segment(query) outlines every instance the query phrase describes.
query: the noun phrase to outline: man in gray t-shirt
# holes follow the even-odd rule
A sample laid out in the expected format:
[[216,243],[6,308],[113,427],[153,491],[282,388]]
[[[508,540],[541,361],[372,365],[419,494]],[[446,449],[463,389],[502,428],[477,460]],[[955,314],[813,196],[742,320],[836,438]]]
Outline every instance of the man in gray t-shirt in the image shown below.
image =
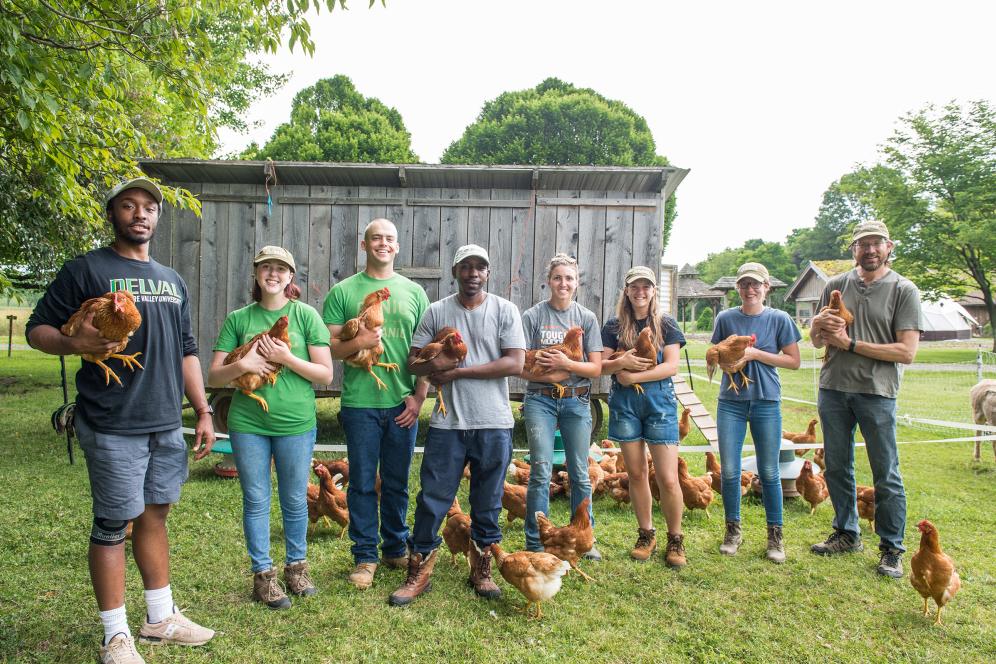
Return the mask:
[[[421,489],[417,497],[414,523],[408,543],[409,559],[407,580],[389,598],[390,605],[405,606],[428,589],[441,542],[438,531],[456,496],[465,465],[470,464],[471,549],[468,553],[471,570],[469,581],[478,596],[491,599],[502,595],[491,575],[491,544],[502,541],[499,520],[505,475],[511,458],[513,420],[508,398],[507,377],[521,373],[526,349],[519,312],[514,304],[484,290],[490,273],[488,251],[474,244],[458,248],[451,268],[460,292],[430,305],[414,333],[407,367],[414,374],[428,377],[438,390],[446,390],[447,414],[433,413],[420,469]],[[443,355],[427,362],[413,363],[419,353],[444,326],[457,329],[467,347],[467,357],[459,364]]]
[[[889,260],[893,247],[886,225],[878,221],[860,222],[853,230],[851,249],[857,268],[828,282],[820,301],[821,311],[812,319],[811,338],[816,348],[826,347],[826,360],[821,371],[818,407],[824,439],[827,485],[835,512],[833,531],[826,541],[812,546],[813,553],[828,555],[861,550],[854,471],[854,431],[859,426],[865,441],[875,489],[875,530],[880,539],[879,574],[899,579],[903,574],[902,558],[906,513],[906,497],[899,466],[896,438],[896,398],[904,365],[913,362],[923,324],[917,286],[889,269]],[[854,318],[848,326],[838,309],[825,309],[834,290],[840,291],[843,304]]]

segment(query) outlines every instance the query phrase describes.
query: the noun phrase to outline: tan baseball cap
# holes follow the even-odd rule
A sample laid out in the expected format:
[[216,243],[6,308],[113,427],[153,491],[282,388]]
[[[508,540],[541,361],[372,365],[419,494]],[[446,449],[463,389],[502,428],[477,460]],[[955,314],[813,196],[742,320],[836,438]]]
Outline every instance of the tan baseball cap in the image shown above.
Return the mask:
[[140,177],[124,181],[116,185],[109,190],[105,196],[104,203],[105,208],[117,196],[124,191],[134,188],[143,190],[153,196],[157,203],[161,204],[163,200],[163,195],[161,190],[156,183],[144,177]]
[[651,282],[652,285],[656,287],[657,283],[657,278],[655,273],[649,267],[643,266],[634,266],[626,273],[624,282],[626,286],[639,279],[645,279]]
[[268,260],[277,260],[286,263],[291,269],[296,271],[294,259],[291,253],[282,247],[272,246],[265,246],[258,252],[254,258],[253,263],[255,265]]
[[740,266],[737,271],[736,280],[737,283],[746,278],[750,278],[762,283],[770,283],[770,276],[768,270],[763,264],[755,262],[747,262]]
[[482,259],[490,265],[490,260],[487,250],[480,246],[475,244],[468,244],[458,248],[455,254],[452,264],[454,267],[464,260],[471,257],[477,257]]
[[883,222],[876,220],[861,221],[855,226],[852,232],[852,243],[868,236],[880,236],[887,241],[891,240],[887,226]]

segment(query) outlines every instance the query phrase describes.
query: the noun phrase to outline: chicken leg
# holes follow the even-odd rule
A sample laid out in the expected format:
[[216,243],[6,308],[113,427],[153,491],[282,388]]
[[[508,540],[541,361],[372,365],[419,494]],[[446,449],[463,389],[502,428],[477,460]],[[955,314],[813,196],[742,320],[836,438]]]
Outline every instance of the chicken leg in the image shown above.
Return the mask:
[[638,383],[634,383],[632,386],[635,391],[639,394],[643,395],[645,392],[644,388]]
[[569,563],[572,569],[582,576],[586,581],[591,582],[596,581],[592,577],[588,575],[579,568],[576,563]]
[[389,372],[394,371],[398,371],[400,366],[396,363],[389,363],[375,362],[374,366],[382,367]]
[[102,361],[100,360],[96,360],[95,363],[99,366],[104,369],[105,373],[105,385],[109,385],[110,378],[112,378],[117,382],[119,386],[123,386],[120,379],[113,370]]
[[371,364],[371,366],[367,368],[367,372],[373,377],[377,384],[378,388],[382,390],[386,390],[387,388],[386,384],[375,374]]
[[443,390],[442,385],[438,385],[436,391],[436,398],[438,406],[438,410],[442,417],[447,417],[447,411],[443,395]]
[[134,367],[136,366],[140,369],[144,370],[144,367],[136,360],[137,356],[143,353],[140,351],[131,355],[115,354],[110,355],[110,357],[115,358],[123,362],[124,365],[134,371]]
[[556,391],[558,399],[562,399],[566,391],[566,387],[561,384],[557,382],[552,383],[553,386]]
[[252,391],[242,390],[241,391],[244,395],[258,402],[260,405],[264,412],[268,413],[268,404],[265,399],[255,394]]

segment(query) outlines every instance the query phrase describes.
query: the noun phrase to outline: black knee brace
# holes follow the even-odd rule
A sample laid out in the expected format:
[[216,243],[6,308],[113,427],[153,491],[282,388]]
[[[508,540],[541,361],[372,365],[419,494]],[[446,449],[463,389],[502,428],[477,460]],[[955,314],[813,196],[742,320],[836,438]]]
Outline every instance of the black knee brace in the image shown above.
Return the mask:
[[90,538],[91,543],[102,546],[115,546],[124,542],[129,521],[125,520],[115,520],[94,517]]

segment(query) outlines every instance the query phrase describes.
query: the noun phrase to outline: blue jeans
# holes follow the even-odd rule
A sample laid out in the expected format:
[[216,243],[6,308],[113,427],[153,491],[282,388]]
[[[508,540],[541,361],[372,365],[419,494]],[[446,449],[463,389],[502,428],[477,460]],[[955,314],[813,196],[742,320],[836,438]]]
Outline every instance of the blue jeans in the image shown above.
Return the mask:
[[406,409],[404,403],[392,408],[357,408],[343,406],[340,411],[342,424],[345,432],[350,472],[347,494],[350,514],[349,534],[353,544],[351,550],[355,563],[378,562],[378,498],[375,488],[378,465],[381,479],[380,512],[380,542],[384,558],[396,558],[404,555],[409,532],[406,523],[409,496],[408,489],[409,475],[418,427],[417,423],[410,428],[399,427],[393,420]]
[[879,549],[905,551],[903,541],[906,518],[906,495],[899,467],[899,460],[896,442],[896,400],[878,395],[850,393],[820,388],[818,398],[818,408],[824,439],[827,484],[835,515],[832,526],[836,529],[847,532],[856,538],[860,537],[859,520],[856,503],[856,486],[854,470],[854,432],[859,425],[864,438],[875,489],[875,530],[880,539]]
[[282,516],[286,554],[285,563],[290,564],[305,560],[307,553],[306,539],[308,523],[307,488],[311,467],[311,460],[316,437],[316,428],[304,433],[291,436],[268,436],[248,433],[230,432],[232,447],[243,495],[243,526],[253,573],[270,569],[273,565],[269,550],[270,539],[271,459],[276,468],[279,500]]
[[[531,467],[527,493],[527,503],[525,525],[526,549],[534,551],[543,551],[535,515],[536,510],[549,515],[549,487],[551,478],[555,430],[559,427],[564,444],[566,461],[571,484],[571,511],[572,515],[584,498],[591,498],[591,488],[588,470],[588,457],[592,424],[590,404],[586,396],[581,399],[574,397],[559,399],[537,393],[527,393],[524,402],[524,418],[529,445],[530,463]],[[594,526],[593,513],[589,502],[589,518]]]
[[503,486],[512,453],[512,429],[450,430],[430,427],[425,445],[420,474],[421,489],[416,500],[416,508],[409,548],[412,552],[426,555],[441,545],[442,539],[438,534],[443,521],[455,498],[465,465],[469,460],[471,474],[469,499],[471,508],[471,537],[481,548],[502,540],[499,524]]
[[726,521],[740,521],[742,451],[748,422],[756,450],[757,468],[763,491],[762,497],[768,525],[783,525],[783,498],[779,467],[779,453],[781,442],[782,422],[780,402],[772,400],[756,400],[746,401],[719,399],[717,413],[717,429],[722,471],[722,496]]

